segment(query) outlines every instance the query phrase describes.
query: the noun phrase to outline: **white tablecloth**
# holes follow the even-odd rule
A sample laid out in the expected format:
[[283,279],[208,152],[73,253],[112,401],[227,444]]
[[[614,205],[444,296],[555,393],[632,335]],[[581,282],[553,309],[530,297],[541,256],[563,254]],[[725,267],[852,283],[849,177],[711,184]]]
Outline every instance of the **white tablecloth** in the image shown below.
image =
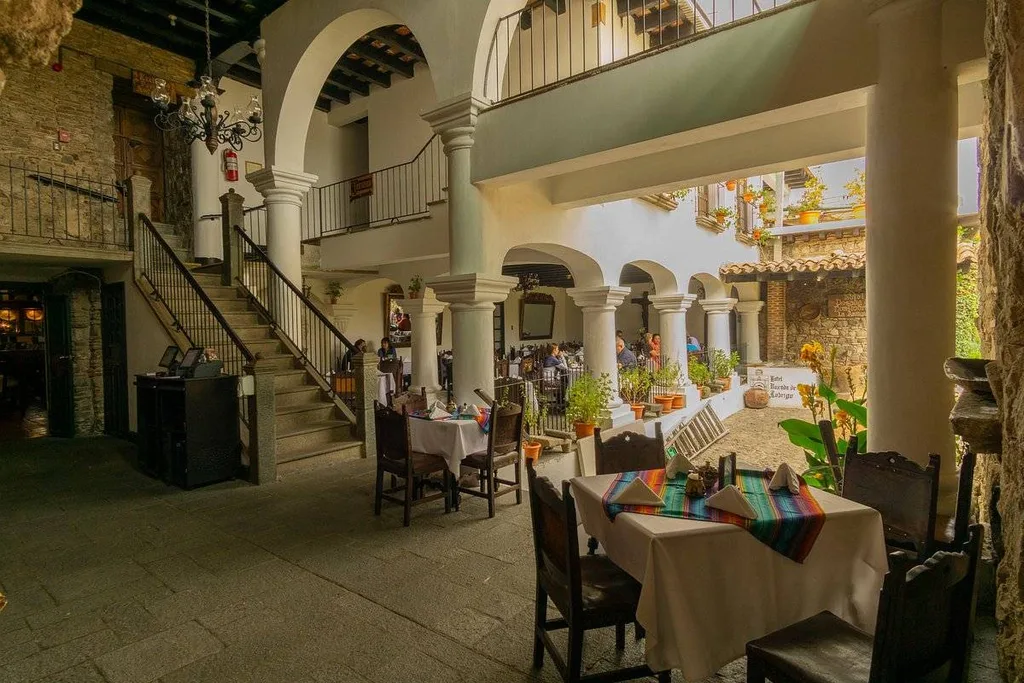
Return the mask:
[[488,444],[488,436],[475,420],[455,420],[433,421],[417,418],[410,418],[410,428],[412,451],[440,455],[446,460],[450,472],[459,473],[459,465],[467,455],[486,451]]
[[629,513],[619,513],[613,523],[603,509],[602,498],[616,475],[573,478],[573,491],[585,531],[599,540],[610,558],[643,585],[637,614],[638,622],[646,628],[647,662],[654,670],[679,669],[687,681],[702,680],[745,653],[745,643],[827,609],[868,632],[874,631],[879,592],[888,567],[881,518],[875,510],[821,491],[812,492],[827,516],[817,541],[803,564],[796,563],[760,542],[744,529],[735,525]]
[[378,372],[378,399],[382,404],[386,403],[387,392],[396,393],[396,385],[394,375],[390,373]]
[[403,375],[408,376],[412,374],[412,364],[411,359],[403,359]]

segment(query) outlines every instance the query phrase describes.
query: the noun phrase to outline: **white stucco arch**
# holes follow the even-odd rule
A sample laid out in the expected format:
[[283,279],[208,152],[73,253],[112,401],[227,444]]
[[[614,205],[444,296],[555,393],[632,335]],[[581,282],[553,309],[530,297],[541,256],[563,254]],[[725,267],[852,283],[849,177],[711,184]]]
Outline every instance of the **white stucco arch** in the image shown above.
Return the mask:
[[517,252],[523,254],[522,250],[530,250],[551,256],[555,260],[568,268],[573,277],[576,288],[598,286],[606,284],[605,274],[601,266],[594,258],[583,252],[568,246],[551,243],[529,243],[514,246],[505,253],[503,260],[514,259]]
[[[721,299],[726,297],[726,286],[721,279],[711,274],[701,272],[692,274],[691,278],[696,280],[701,283],[705,291],[705,299]],[[688,277],[687,282],[690,282]]]
[[631,261],[623,266],[628,265],[632,265],[646,272],[651,278],[654,284],[654,294],[672,294],[679,291],[678,281],[674,273],[667,267],[653,260],[640,259]]

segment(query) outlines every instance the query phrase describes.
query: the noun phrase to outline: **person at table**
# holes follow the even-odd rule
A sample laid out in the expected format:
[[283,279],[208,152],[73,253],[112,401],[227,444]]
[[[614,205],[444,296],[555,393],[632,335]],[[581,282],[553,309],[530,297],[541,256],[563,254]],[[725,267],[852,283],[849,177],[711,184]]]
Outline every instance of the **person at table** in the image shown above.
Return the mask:
[[645,332],[639,340],[639,352],[646,357],[651,357],[651,352],[653,344],[653,335],[649,332]]
[[690,335],[687,340],[687,351],[690,352],[697,353],[701,351],[700,341],[694,336]]
[[383,337],[381,340],[380,347],[377,351],[377,355],[380,360],[393,359],[397,359],[397,351],[391,344],[389,337]]
[[354,349],[347,350],[341,361],[338,371],[341,373],[352,372],[354,368],[354,363],[353,358],[355,354],[362,354],[366,352],[366,341],[361,338],[355,341],[353,345]]
[[543,368],[555,368],[561,371],[568,371],[568,367],[560,350],[558,344],[548,344],[545,350],[545,356],[543,360]]
[[635,354],[627,348],[623,339],[620,337],[616,339],[617,365],[619,369],[632,368],[637,365],[637,360]]
[[652,335],[651,342],[650,354],[649,354],[655,368],[661,368],[661,335],[656,333]]

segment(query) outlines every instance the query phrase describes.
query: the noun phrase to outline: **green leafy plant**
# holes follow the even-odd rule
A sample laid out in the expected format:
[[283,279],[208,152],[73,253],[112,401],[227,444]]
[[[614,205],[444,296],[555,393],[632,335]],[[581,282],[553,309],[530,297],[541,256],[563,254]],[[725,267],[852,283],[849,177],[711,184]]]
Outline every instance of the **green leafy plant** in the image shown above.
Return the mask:
[[546,419],[547,415],[547,406],[542,401],[536,409],[532,401],[525,401],[524,418],[523,418],[527,433],[532,436],[540,436],[542,433],[542,426]]
[[652,374],[644,367],[637,366],[619,370],[619,392],[623,400],[632,405],[639,405],[647,401],[652,384]]
[[866,402],[867,384],[866,375],[860,384],[854,381],[852,371],[847,367],[846,376],[849,387],[849,399],[839,398],[834,387],[838,376],[836,369],[837,348],[833,347],[827,353],[819,342],[813,341],[803,345],[800,352],[800,361],[818,375],[818,385],[799,384],[798,389],[803,405],[811,411],[811,422],[794,418],[781,421],[779,425],[787,434],[791,442],[803,449],[808,466],[802,476],[808,485],[837,493],[837,486],[831,464],[828,459],[818,421],[828,419],[833,425],[836,435],[841,468],[850,437],[856,433],[858,452],[867,452],[867,413]]
[[817,211],[821,209],[827,187],[817,176],[811,175],[804,187],[804,191],[800,200],[795,206],[797,212]]
[[676,360],[665,360],[660,368],[656,369],[653,374],[653,380],[655,385],[664,388],[673,388],[677,386],[681,375],[681,366]]
[[956,275],[956,307],[955,352],[957,357],[972,358],[981,358],[981,345],[978,324],[979,306],[977,280],[977,267],[973,265],[965,272],[958,271]]
[[772,189],[766,187],[757,193],[755,204],[758,208],[761,217],[763,222],[766,226],[774,225],[776,218],[777,203],[776,194]]
[[713,209],[711,213],[719,224],[724,225],[728,227],[732,225],[732,220],[735,214],[731,208],[720,206]]
[[844,187],[847,193],[846,198],[850,200],[854,205],[864,204],[866,195],[866,174],[864,170],[858,170],[855,175],[854,179],[846,183]]
[[741,363],[741,359],[740,355],[738,351],[733,351],[729,356],[729,363],[730,373],[736,369]]
[[331,281],[327,283],[325,291],[328,297],[334,302],[343,294],[344,290],[339,281]]
[[669,193],[669,195],[678,201],[684,201],[690,192],[690,188],[682,188]]
[[724,379],[731,375],[733,368],[730,355],[721,349],[711,349],[709,357],[709,365],[713,379]]
[[688,362],[688,372],[690,380],[699,387],[708,385],[711,380],[711,372],[708,366],[704,363],[695,358],[691,357]]
[[766,247],[770,245],[774,235],[769,228],[765,227],[766,228],[757,228],[752,231],[751,236],[755,243],[762,247]]
[[409,293],[419,293],[423,288],[423,280],[421,276],[417,275],[411,278],[410,283],[408,289]]
[[584,373],[574,382],[570,386],[567,392],[567,401],[566,416],[570,422],[592,424],[596,423],[602,411],[606,409],[613,395],[610,377],[607,373],[602,373],[599,378],[588,373]]

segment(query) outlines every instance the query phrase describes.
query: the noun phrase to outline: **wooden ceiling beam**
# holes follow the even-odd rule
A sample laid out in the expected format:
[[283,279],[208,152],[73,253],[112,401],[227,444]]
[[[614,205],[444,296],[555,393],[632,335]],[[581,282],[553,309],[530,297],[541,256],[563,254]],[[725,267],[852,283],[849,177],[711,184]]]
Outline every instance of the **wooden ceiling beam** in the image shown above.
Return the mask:
[[406,37],[400,35],[392,29],[383,28],[372,31],[369,35],[372,39],[379,41],[391,48],[418,61],[426,62],[425,56],[420,45]]
[[[200,40],[205,45],[203,36],[205,33],[205,28],[204,24],[193,21],[169,11],[165,8],[154,4],[145,0],[135,0],[132,6],[136,7],[145,13],[159,16],[166,20],[169,28],[172,29],[177,26],[181,26],[200,33]],[[218,38],[224,35],[211,24],[210,35],[214,38]],[[125,3],[125,11],[128,11],[129,6]],[[173,15],[174,22],[172,25],[170,19]]]
[[407,78],[412,78],[414,74],[414,65],[411,63],[406,63],[382,50],[378,50],[367,44],[360,41],[355,42],[345,53],[354,54],[361,58],[372,62],[392,72],[403,76]]
[[239,82],[254,88],[258,89],[262,87],[261,80],[261,75],[258,70],[254,72],[240,63],[236,63],[226,71],[225,75]]
[[129,15],[125,12],[105,5],[100,2],[93,1],[81,9],[77,16],[88,22],[95,23],[128,36],[151,43],[153,38],[160,38],[160,43],[156,45],[180,55],[194,57],[196,41],[184,35]]
[[[231,15],[221,11],[210,6],[210,15],[227,24],[236,25],[242,22],[241,20]],[[175,0],[177,5],[188,7],[203,12],[204,10],[204,4],[195,0]]]
[[354,93],[364,96],[368,96],[370,91],[370,84],[348,75],[336,68],[328,76],[327,82]]
[[349,91],[328,83],[324,85],[321,91],[321,95],[326,96],[333,100],[346,104],[350,103],[350,95]]
[[378,85],[385,88],[389,88],[391,84],[390,73],[381,73],[377,69],[365,67],[360,60],[351,60],[347,56],[343,56],[341,60],[336,64],[335,69],[360,80],[368,83]]

